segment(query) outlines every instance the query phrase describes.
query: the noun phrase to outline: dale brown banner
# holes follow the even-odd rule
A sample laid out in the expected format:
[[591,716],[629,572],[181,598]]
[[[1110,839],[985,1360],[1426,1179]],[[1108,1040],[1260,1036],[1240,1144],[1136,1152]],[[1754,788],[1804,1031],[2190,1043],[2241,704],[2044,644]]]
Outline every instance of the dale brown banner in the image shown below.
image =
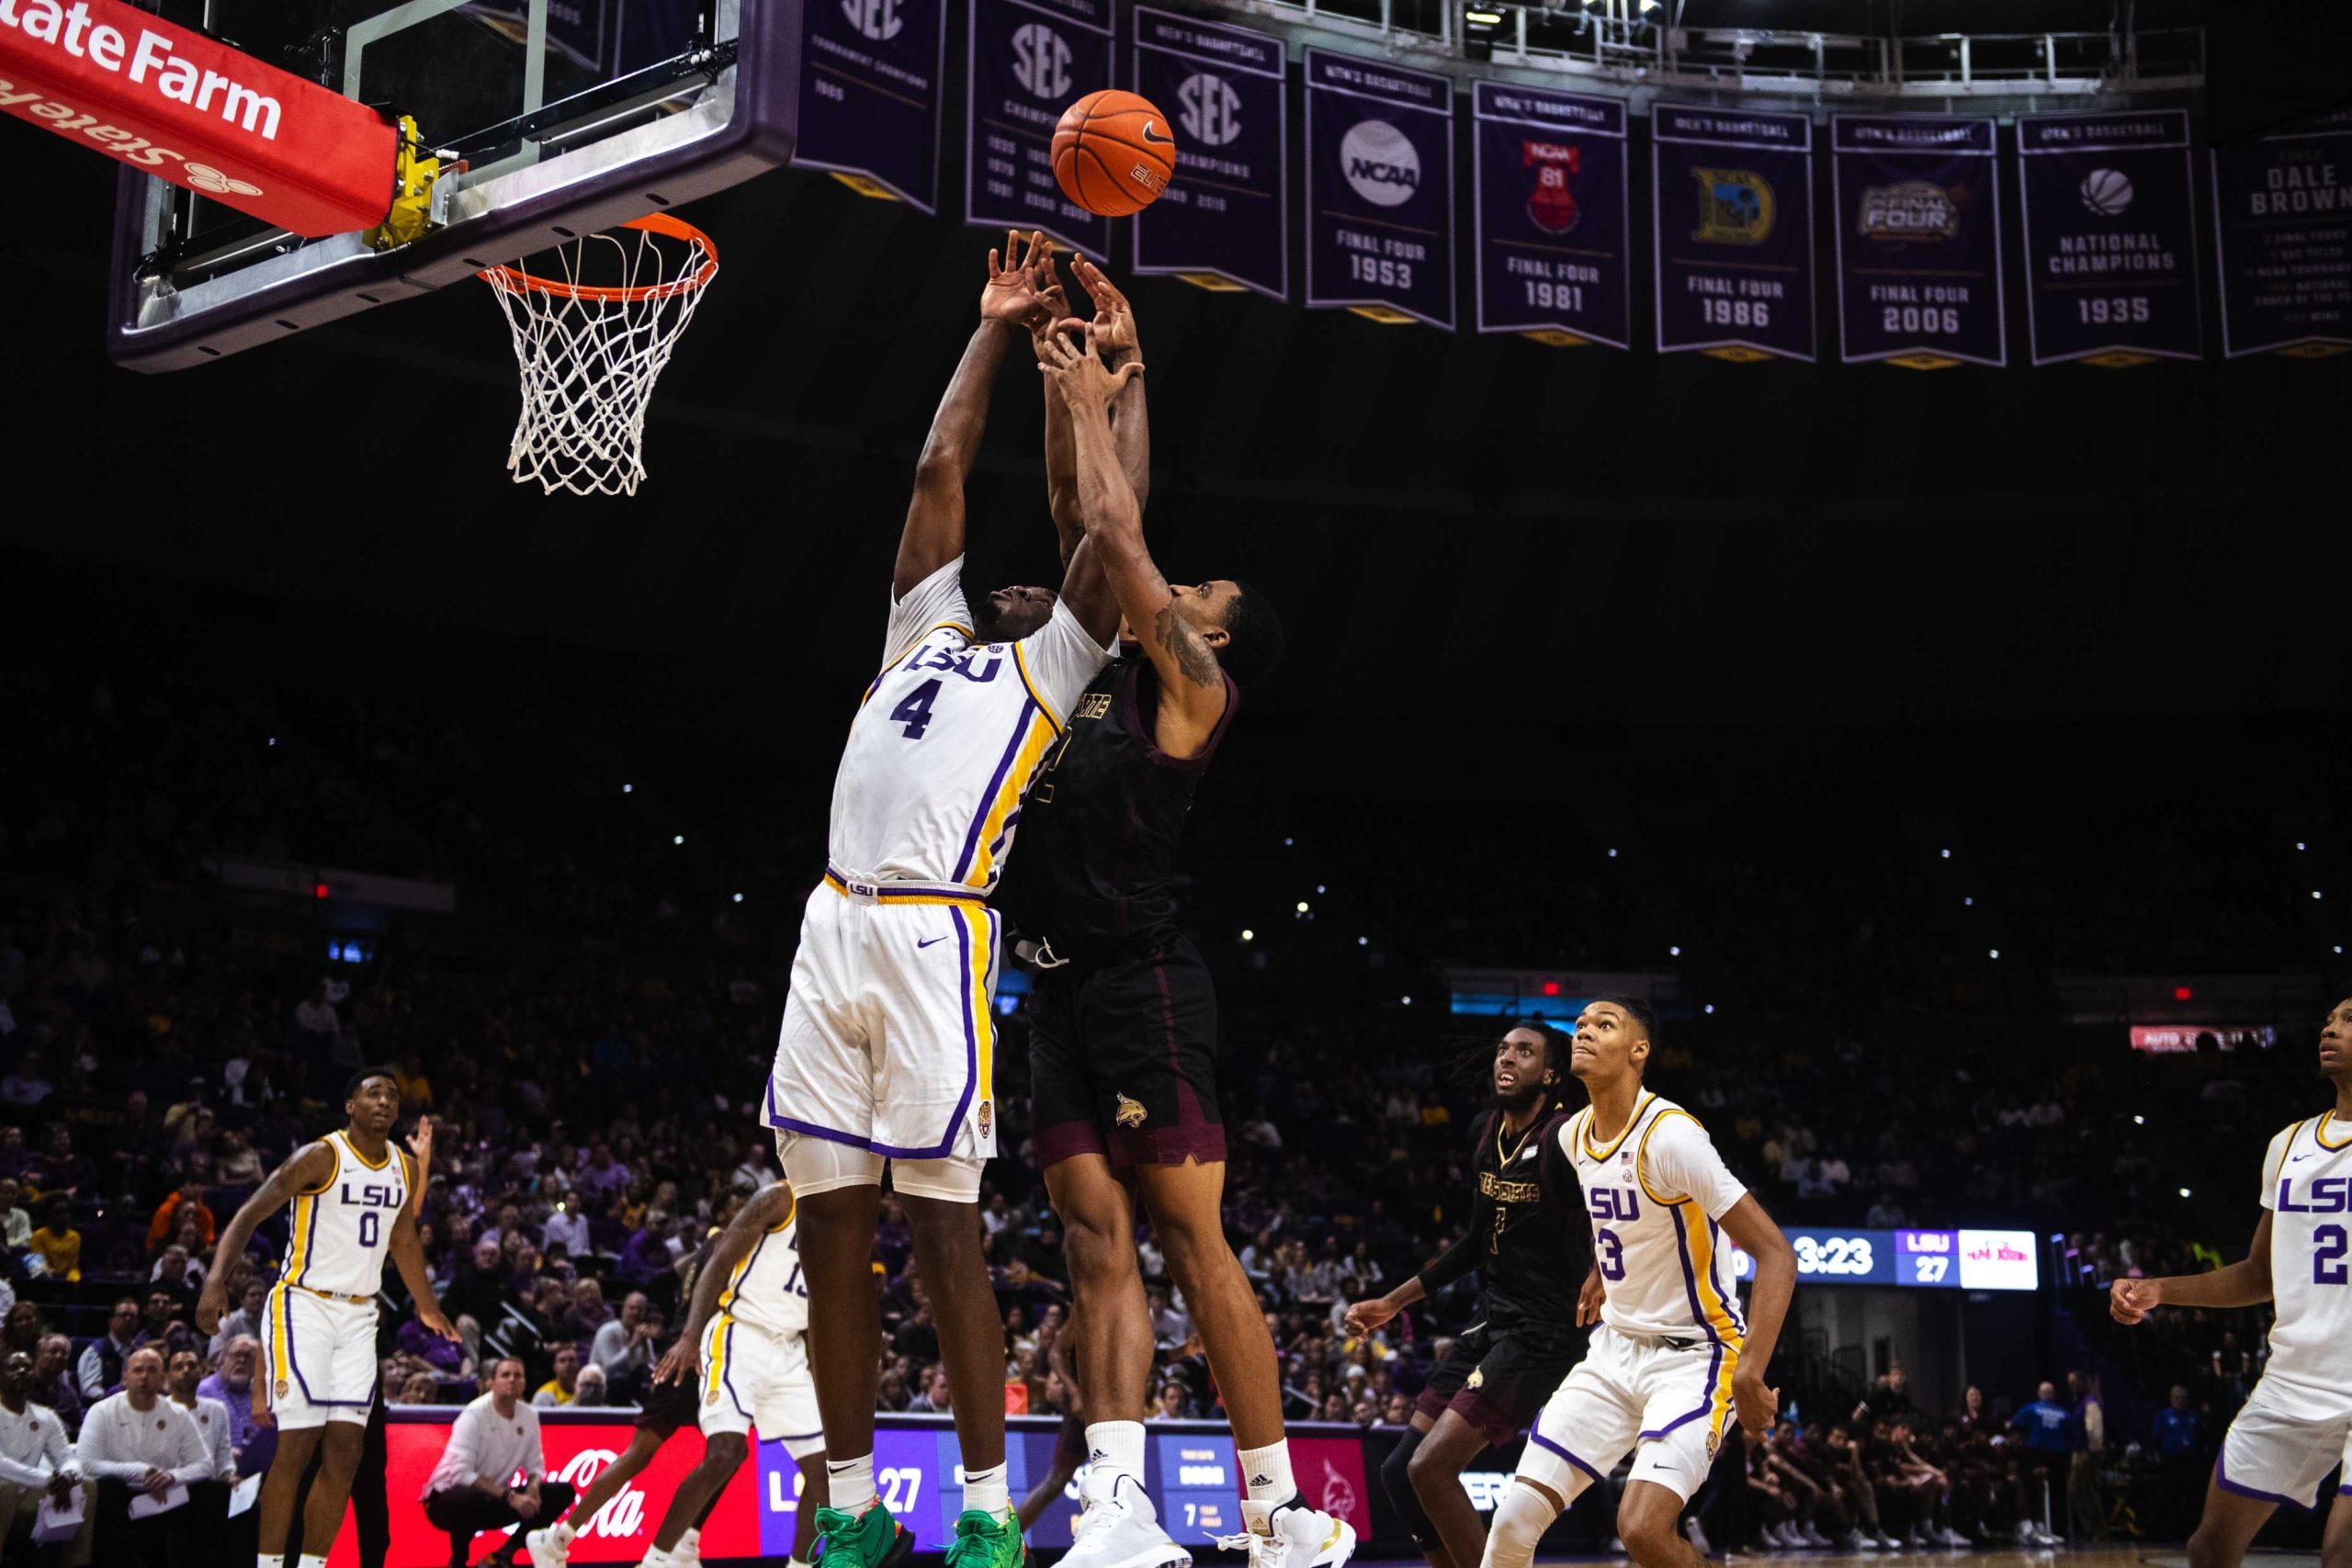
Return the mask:
[[373,227],[384,220],[392,198],[397,131],[375,110],[221,43],[113,0],[0,0],[0,109],[304,238],[315,238]]

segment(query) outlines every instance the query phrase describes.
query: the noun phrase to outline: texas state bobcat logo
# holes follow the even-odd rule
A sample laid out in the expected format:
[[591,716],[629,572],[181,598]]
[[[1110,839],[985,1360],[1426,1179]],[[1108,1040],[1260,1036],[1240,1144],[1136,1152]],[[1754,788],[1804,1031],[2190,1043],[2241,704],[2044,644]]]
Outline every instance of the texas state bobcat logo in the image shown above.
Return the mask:
[[1123,1093],[1118,1095],[1114,1120],[1119,1127],[1126,1129],[1140,1128],[1148,1119],[1148,1111],[1141,1103]]

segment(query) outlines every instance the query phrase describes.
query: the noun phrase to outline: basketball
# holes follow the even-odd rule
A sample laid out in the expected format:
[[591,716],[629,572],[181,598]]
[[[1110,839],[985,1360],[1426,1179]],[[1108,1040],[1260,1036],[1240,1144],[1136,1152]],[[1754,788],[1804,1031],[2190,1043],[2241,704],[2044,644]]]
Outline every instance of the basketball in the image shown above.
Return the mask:
[[1056,128],[1051,143],[1052,167],[1060,187],[1070,199],[1098,216],[1117,217],[1133,214],[1159,197],[1173,173],[1177,150],[1164,116],[1148,100],[1131,92],[1107,88],[1084,96],[1068,107]]
[[2128,209],[2135,194],[2132,183],[2127,175],[2116,169],[2102,167],[2090,171],[2080,184],[2080,193],[2083,203],[2092,213],[2110,217],[2120,215]]

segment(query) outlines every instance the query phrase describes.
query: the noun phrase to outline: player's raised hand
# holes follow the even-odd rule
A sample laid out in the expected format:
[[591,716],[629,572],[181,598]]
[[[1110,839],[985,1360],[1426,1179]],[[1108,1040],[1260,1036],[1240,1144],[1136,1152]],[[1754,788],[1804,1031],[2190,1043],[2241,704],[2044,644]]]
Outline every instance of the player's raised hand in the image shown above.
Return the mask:
[[1065,321],[1047,337],[1039,369],[1049,378],[1073,411],[1100,414],[1130,379],[1144,373],[1145,367],[1139,359],[1128,359],[1115,373],[1104,365],[1097,351],[1099,335],[1093,324],[1083,324],[1083,344],[1072,338],[1069,330],[1081,326],[1076,321]]
[[681,1334],[657,1365],[651,1376],[655,1383],[685,1383],[690,1369],[695,1369],[698,1359],[695,1345],[686,1335]]
[[988,260],[989,276],[979,302],[982,320],[1001,321],[1025,330],[1044,312],[1034,260],[1046,243],[1041,233],[1034,231],[1025,237],[1009,229],[1003,252],[991,248]]
[[1778,1391],[1764,1384],[1760,1374],[1751,1376],[1735,1372],[1732,1390],[1734,1404],[1742,1429],[1752,1438],[1760,1440],[1769,1436],[1776,1420],[1779,1403]]
[[1359,1337],[1367,1336],[1396,1316],[1399,1309],[1386,1296],[1359,1301],[1349,1307],[1345,1315],[1345,1325],[1351,1334]]
[[433,1118],[429,1115],[420,1116],[416,1128],[406,1141],[407,1148],[417,1163],[421,1183],[429,1169],[434,1142],[435,1130]]
[[2110,1292],[2110,1314],[2118,1322],[2130,1326],[2143,1321],[2149,1312],[2161,1303],[2156,1281],[2149,1279],[2120,1278],[2112,1282]]
[[1092,324],[1098,331],[1098,346],[1104,352],[1121,352],[1140,355],[1139,339],[1132,306],[1124,294],[1094,263],[1081,256],[1073,258],[1073,269],[1082,288],[1093,302],[1097,312]]

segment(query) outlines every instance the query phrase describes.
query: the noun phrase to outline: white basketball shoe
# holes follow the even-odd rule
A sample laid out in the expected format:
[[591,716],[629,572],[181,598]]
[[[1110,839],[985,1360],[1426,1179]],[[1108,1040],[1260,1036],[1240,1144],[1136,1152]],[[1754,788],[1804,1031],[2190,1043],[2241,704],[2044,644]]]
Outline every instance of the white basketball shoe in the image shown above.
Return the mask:
[[1152,1502],[1136,1478],[1102,1468],[1091,1468],[1080,1484],[1081,1511],[1072,1525],[1072,1545],[1061,1560],[1064,1568],[1191,1568],[1192,1556],[1160,1526]]

